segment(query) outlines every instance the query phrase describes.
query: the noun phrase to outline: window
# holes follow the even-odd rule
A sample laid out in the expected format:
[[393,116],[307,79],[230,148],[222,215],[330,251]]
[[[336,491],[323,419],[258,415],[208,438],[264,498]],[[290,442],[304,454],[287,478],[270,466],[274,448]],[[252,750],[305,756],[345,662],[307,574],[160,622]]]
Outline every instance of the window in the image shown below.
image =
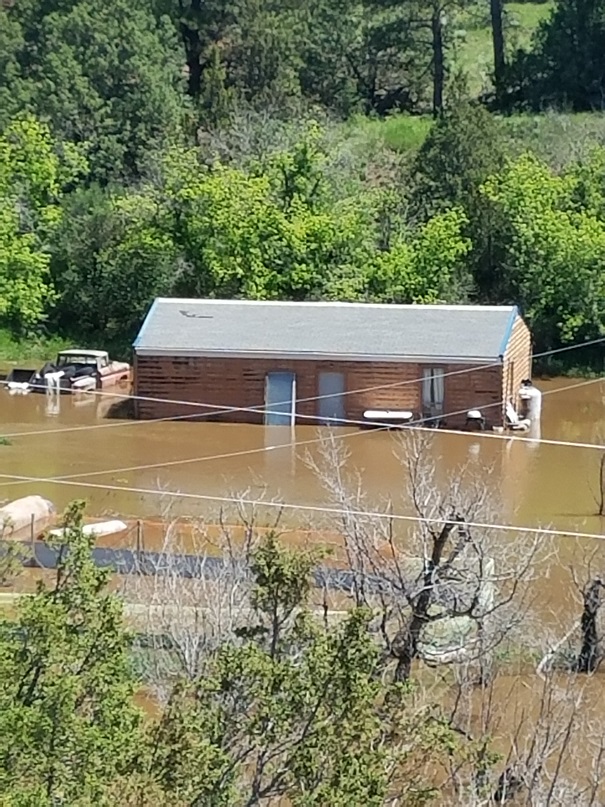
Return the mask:
[[444,411],[444,370],[441,368],[426,368],[423,370],[422,393],[422,405],[424,417],[437,417],[442,415]]

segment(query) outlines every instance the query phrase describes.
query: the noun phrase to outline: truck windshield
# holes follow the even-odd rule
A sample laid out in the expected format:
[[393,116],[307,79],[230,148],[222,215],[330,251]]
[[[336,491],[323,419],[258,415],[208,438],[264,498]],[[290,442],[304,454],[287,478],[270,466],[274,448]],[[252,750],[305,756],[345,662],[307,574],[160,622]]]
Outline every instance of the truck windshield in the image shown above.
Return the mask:
[[65,355],[59,354],[57,364],[58,366],[62,366],[80,364],[96,366],[96,357],[83,355]]

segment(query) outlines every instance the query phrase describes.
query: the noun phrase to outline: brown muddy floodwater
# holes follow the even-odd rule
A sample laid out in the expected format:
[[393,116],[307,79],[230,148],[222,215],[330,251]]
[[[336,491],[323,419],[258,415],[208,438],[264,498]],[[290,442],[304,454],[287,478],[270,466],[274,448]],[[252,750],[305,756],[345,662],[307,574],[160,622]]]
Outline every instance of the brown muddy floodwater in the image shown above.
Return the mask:
[[[263,496],[301,505],[321,505],[327,502],[326,494],[305,460],[305,455],[319,456],[318,436],[322,431],[312,426],[298,426],[293,437],[288,428],[200,422],[155,422],[109,419],[104,416],[113,398],[89,396],[80,401],[63,395],[57,405],[43,395],[13,396],[0,392],[0,437],[6,436],[11,444],[0,446],[0,501],[36,493],[51,499],[61,509],[74,497],[88,500],[90,515],[160,516],[169,504],[172,516],[216,514],[221,502],[171,497],[170,492],[225,498],[239,493],[252,500]],[[523,442],[514,437],[504,440],[469,433],[447,434],[431,432],[431,451],[438,460],[443,485],[463,463],[484,476],[500,517],[508,523],[601,534],[605,527],[605,520],[595,515],[600,452],[594,449]],[[605,381],[585,383],[567,391],[563,388],[580,383],[570,378],[541,382],[543,392],[541,438],[575,442],[602,443],[605,411]],[[387,498],[395,501],[395,511],[409,512],[402,497],[404,475],[396,455],[401,440],[399,432],[342,428],[335,431],[339,442],[350,451],[349,467],[360,472],[369,507],[380,509]],[[47,481],[25,482],[10,476],[63,480],[64,485]],[[311,515],[289,511],[283,518],[311,520]]]
[[[215,522],[221,503],[212,497],[231,497],[238,493],[248,499],[265,498],[320,507],[329,501],[326,493],[305,459],[306,452],[319,459],[318,428],[300,425],[293,436],[287,428],[202,422],[154,422],[110,419],[105,416],[112,398],[88,396],[81,401],[63,395],[58,403],[38,394],[12,397],[0,390],[0,436],[6,436],[10,444],[0,444],[0,501],[37,493],[48,498],[61,510],[74,498],[86,499],[89,515],[158,520],[169,509],[171,517],[196,515]],[[594,534],[596,539],[557,538],[556,561],[543,571],[537,570],[535,594],[540,616],[539,630],[558,640],[578,621],[581,607],[570,580],[569,565],[573,565],[580,579],[588,577],[587,559],[595,549],[601,551],[592,568],[605,566],[605,542],[597,540],[605,531],[605,519],[597,516],[600,450],[525,441],[513,435],[504,440],[470,433],[449,434],[430,432],[430,452],[438,462],[440,486],[446,487],[462,465],[484,478],[497,517],[502,523]],[[414,513],[404,494],[406,476],[395,453],[401,450],[401,433],[343,428],[335,431],[338,441],[350,452],[348,467],[360,473],[368,507],[381,511],[392,498],[394,513]],[[605,381],[588,382],[571,379],[555,379],[539,383],[543,391],[541,439],[602,444],[605,431]],[[503,749],[514,732],[514,710],[535,709],[534,692],[540,693],[541,682],[533,672],[499,683],[494,698],[502,705],[502,722],[492,733],[505,739]],[[581,688],[589,705],[582,718],[605,726],[602,692],[604,670],[597,675],[572,684]],[[328,526],[318,515],[296,509],[284,511],[281,524],[286,528]],[[170,496],[175,492],[210,498],[200,499]],[[233,507],[225,518],[234,524],[238,519]],[[11,477],[29,477],[42,481],[20,481]],[[260,516],[268,524],[270,509]],[[579,729],[584,748],[586,729]]]

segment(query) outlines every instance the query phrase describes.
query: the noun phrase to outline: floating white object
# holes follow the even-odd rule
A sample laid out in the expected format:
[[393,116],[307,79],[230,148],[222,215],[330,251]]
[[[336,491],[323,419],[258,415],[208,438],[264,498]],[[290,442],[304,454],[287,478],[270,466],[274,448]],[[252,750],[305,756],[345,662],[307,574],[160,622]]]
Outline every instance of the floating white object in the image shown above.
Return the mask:
[[32,495],[13,501],[0,508],[0,538],[15,540],[29,540],[32,536],[36,537],[46,529],[52,521],[55,515],[54,505],[49,501],[37,495]]
[[84,391],[94,389],[96,389],[97,383],[97,379],[93,376],[87,376],[73,381],[71,387],[73,391]]
[[506,405],[506,415],[512,430],[523,431],[527,431],[530,425],[529,419],[521,419],[511,403],[509,401]]
[[[84,525],[82,529],[83,533],[89,536],[93,535],[97,537],[103,537],[121,532],[127,530],[127,524],[119,520],[113,520],[100,523]],[[56,537],[63,537],[66,531],[65,528],[57,528],[49,531],[49,534]]]
[[413,412],[402,410],[365,410],[362,417],[366,420],[384,421],[384,420],[400,422],[407,422],[413,419]]
[[63,371],[59,371],[53,372],[46,373],[45,378],[47,392],[52,393],[58,394],[60,391],[60,379],[63,377],[64,373]]
[[8,382],[6,386],[11,394],[26,394],[30,392],[30,386],[28,382]]

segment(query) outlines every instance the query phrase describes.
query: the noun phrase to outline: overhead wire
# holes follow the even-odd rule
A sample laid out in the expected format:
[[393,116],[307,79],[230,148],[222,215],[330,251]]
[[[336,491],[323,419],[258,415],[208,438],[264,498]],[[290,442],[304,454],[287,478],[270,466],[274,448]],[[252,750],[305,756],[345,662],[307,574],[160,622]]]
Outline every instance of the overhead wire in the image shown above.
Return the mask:
[[[63,481],[82,479],[98,476],[106,476],[148,470],[196,464],[223,459],[239,458],[282,448],[296,448],[321,443],[324,438],[321,436],[299,441],[290,441],[274,445],[210,455],[204,455],[182,459],[143,464],[57,476],[53,478]],[[600,450],[605,450],[605,445],[600,444],[558,440],[478,431],[468,432],[442,428],[437,429],[420,426],[423,421],[419,420],[406,424],[405,428],[413,426],[416,431],[451,435],[473,439],[482,438],[520,442],[525,443]],[[603,379],[591,379],[546,391],[542,395],[554,394],[599,382]],[[349,439],[365,432],[360,431],[332,435],[334,440]],[[467,409],[456,412],[445,413],[442,417],[464,414]],[[383,425],[371,431],[372,433],[392,429]],[[4,487],[24,484],[20,481],[5,483]],[[497,406],[504,402],[500,401],[487,406]],[[351,423],[367,423],[356,421],[347,421]]]
[[[293,448],[320,443],[323,437],[299,441],[290,441],[280,444],[211,455],[205,455],[171,461],[166,461],[66,475],[57,478],[65,481],[69,480],[111,475],[142,470],[180,466],[223,459],[239,458],[285,447]],[[520,442],[536,443],[558,446],[603,450],[604,446],[599,444],[554,440],[543,438],[514,436],[485,432],[462,432],[450,429],[439,428],[439,433],[444,434],[462,435],[472,438],[486,438],[506,440],[514,439]],[[544,391],[543,395],[553,394],[599,382],[601,378],[582,381],[553,390]],[[372,424],[367,421],[359,421],[347,419],[339,421],[348,425],[376,425],[372,432],[388,430],[390,426],[383,423]],[[405,426],[414,426],[417,430],[435,432],[433,428],[423,428],[421,424],[430,419],[425,418],[408,422]],[[334,435],[334,439],[349,439],[364,432],[356,432]],[[442,419],[464,413],[468,410],[464,409],[435,416]],[[497,401],[482,407],[483,409],[502,405],[505,401]],[[256,408],[237,407],[237,411],[257,411]],[[5,484],[6,487],[21,484],[21,480]],[[302,416],[315,420],[326,420],[318,416]],[[134,421],[135,424],[149,421]],[[166,418],[171,421],[176,418]]]
[[[109,428],[116,428],[134,424],[149,425],[154,423],[183,420],[199,419],[203,417],[215,417],[240,411],[267,413],[264,404],[252,407],[223,407],[202,402],[134,395],[130,393],[115,393],[102,390],[89,390],[85,394],[129,400],[134,400],[211,409],[212,410],[193,415],[189,414],[141,420],[128,420],[117,423],[108,423],[53,429],[30,430],[26,432],[15,432],[2,435],[5,439],[82,431]],[[343,391],[343,396],[419,383],[423,381],[424,376],[417,378]],[[596,339],[534,354],[533,359],[540,358],[605,342],[605,336]],[[481,365],[477,365],[443,373],[441,378],[469,373],[501,365],[500,361]],[[297,404],[335,397],[332,393],[296,399]],[[306,418],[326,420],[315,416],[309,416],[297,413],[297,418],[302,419]],[[422,418],[423,422],[443,418],[447,415],[440,415],[433,418]],[[363,421],[363,425],[381,426],[383,424]],[[500,401],[482,407],[483,409],[505,403]],[[353,425],[362,425],[360,421],[348,421]],[[464,412],[447,413],[452,416]],[[274,405],[287,404],[288,400]]]
[[[217,405],[204,402],[136,395],[129,393],[120,393],[103,390],[88,390],[83,394],[94,396],[115,398],[127,400],[187,406],[209,410],[195,414],[188,413],[184,415],[172,416],[133,421],[127,421],[114,424],[92,424],[88,426],[67,427],[56,429],[50,429],[30,430],[26,432],[14,432],[1,435],[7,439],[21,437],[89,430],[104,428],[114,428],[134,423],[147,424],[177,420],[220,416],[241,411],[268,413],[264,404],[251,407],[244,407]],[[342,395],[350,395],[420,383],[424,377],[409,379],[404,379],[400,381],[343,391]],[[492,367],[499,366],[500,362],[469,367],[444,373],[442,377],[454,376]],[[304,403],[334,397],[333,393],[296,399],[296,404]],[[288,400],[274,404],[278,406],[289,403]],[[316,417],[307,416],[297,413],[297,417]]]
[[[101,470],[77,474],[63,475],[57,478],[63,480],[78,479],[148,470],[186,465],[225,459],[231,459],[258,454],[281,448],[295,448],[320,443],[323,438],[319,437],[306,440],[288,442],[275,445],[211,455],[204,455],[185,459],[129,466],[107,470]],[[415,431],[428,432],[441,435],[445,434],[470,438],[481,438],[520,442],[524,443],[600,450],[605,450],[604,444],[557,440],[516,435],[479,431],[475,432],[462,432],[458,430],[441,428],[438,429],[423,427],[414,423],[405,425],[414,425]],[[590,382],[582,382],[578,385],[571,385],[555,390],[547,391],[542,394],[551,394],[568,390]],[[333,435],[333,439],[350,438],[363,432],[357,431],[341,435]],[[381,430],[392,428],[383,426]],[[460,413],[449,413],[449,416]]]
[[[128,492],[152,496],[215,502],[262,507],[277,508],[281,510],[295,510],[299,512],[327,513],[340,516],[354,516],[424,524],[441,524],[450,523],[447,518],[414,516],[389,512],[341,508],[335,507],[304,504],[240,497],[157,490],[145,488],[93,483],[82,483],[54,478],[43,478],[20,475],[0,474],[0,479],[14,479],[25,482],[55,484],[59,485],[84,487],[109,491]],[[575,531],[557,530],[551,528],[531,527],[522,525],[500,524],[492,522],[464,521],[464,526],[480,529],[492,529],[497,531],[521,533],[542,536],[597,539],[601,540],[605,539],[605,535]]]

